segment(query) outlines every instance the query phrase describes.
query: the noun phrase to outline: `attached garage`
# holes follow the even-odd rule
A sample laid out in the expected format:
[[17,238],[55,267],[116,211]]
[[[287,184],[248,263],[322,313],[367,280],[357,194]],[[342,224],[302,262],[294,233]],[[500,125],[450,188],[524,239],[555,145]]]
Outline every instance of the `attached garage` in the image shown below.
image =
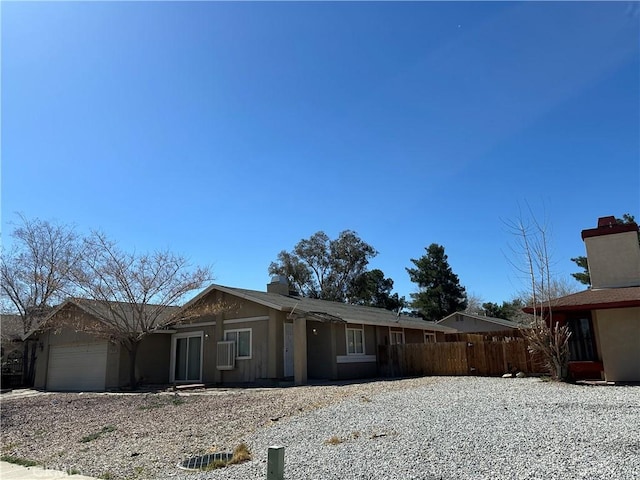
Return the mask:
[[99,391],[105,389],[106,379],[108,342],[68,345],[54,345],[50,346],[47,379],[46,386],[47,390],[76,391]]

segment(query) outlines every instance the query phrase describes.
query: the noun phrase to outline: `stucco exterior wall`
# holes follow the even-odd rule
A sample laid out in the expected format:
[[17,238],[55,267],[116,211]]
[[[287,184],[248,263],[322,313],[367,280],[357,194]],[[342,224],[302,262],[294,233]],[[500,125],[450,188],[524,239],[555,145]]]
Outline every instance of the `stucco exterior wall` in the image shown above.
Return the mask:
[[284,324],[287,320],[287,313],[271,310],[269,314],[269,333],[271,340],[268,345],[275,345],[274,349],[268,353],[269,359],[269,367],[268,378],[284,378]]
[[[272,380],[284,377],[284,324],[287,319],[286,313],[230,295],[220,291],[213,291],[203,302],[211,304],[218,303],[225,305],[224,311],[214,314],[204,315],[191,321],[188,327],[184,326],[179,327],[179,333],[203,331],[203,363],[202,378],[204,383],[246,383],[266,379]],[[250,359],[237,358],[234,370],[218,370],[216,365],[217,357],[217,342],[224,340],[225,330],[251,329],[252,354]],[[304,366],[306,371],[306,357]],[[302,346],[298,350],[303,351]]]
[[[136,363],[136,377],[140,384],[169,384],[170,355],[171,347],[171,334],[167,333],[159,333],[157,334],[150,334],[143,338],[138,348]],[[124,348],[120,347],[119,372],[119,378],[118,383],[120,387],[129,384],[129,352]]]
[[253,382],[259,379],[263,379],[268,378],[268,358],[269,346],[267,341],[268,337],[268,320],[262,320],[243,323],[225,324],[223,331],[243,329],[251,329],[251,359],[236,359],[235,365],[235,369],[229,370],[221,371],[221,383],[238,383]]
[[[354,324],[336,325],[335,343],[336,345],[336,379],[368,378],[377,376],[377,363],[375,359],[377,355],[377,343],[380,341],[379,336],[382,332],[377,331],[377,327],[370,325]],[[364,335],[364,355],[347,355],[347,345],[346,334],[347,328],[352,328],[363,329]]]
[[314,379],[333,379],[336,375],[336,360],[335,355],[331,353],[336,350],[332,346],[332,325],[336,325],[331,323],[307,321],[307,361],[308,377]]
[[635,286],[640,285],[640,250],[637,233],[632,231],[626,232],[585,238],[585,244],[587,252],[589,270],[592,288],[605,288]]
[[604,368],[605,380],[609,381],[624,382],[632,381],[636,382],[640,381],[640,307],[628,308],[598,310],[594,311],[594,315],[597,319],[597,327],[599,343]]

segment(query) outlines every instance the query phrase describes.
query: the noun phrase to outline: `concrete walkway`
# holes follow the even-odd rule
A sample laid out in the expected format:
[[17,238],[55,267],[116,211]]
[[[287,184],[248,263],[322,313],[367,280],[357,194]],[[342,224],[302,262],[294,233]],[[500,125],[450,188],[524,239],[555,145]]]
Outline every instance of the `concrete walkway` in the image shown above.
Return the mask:
[[96,480],[92,477],[80,475],[68,475],[67,473],[59,471],[46,469],[38,466],[30,467],[25,467],[2,461],[0,464],[0,479],[5,480],[58,480],[62,479],[75,480]]

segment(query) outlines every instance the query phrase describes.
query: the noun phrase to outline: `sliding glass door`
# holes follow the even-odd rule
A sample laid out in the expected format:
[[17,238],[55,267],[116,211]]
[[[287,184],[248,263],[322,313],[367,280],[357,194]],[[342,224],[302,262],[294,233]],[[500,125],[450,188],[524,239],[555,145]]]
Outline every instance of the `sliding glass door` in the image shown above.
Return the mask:
[[202,361],[202,332],[191,334],[180,334],[173,337],[173,380],[177,382],[184,382],[193,381],[200,382],[202,379],[201,371]]

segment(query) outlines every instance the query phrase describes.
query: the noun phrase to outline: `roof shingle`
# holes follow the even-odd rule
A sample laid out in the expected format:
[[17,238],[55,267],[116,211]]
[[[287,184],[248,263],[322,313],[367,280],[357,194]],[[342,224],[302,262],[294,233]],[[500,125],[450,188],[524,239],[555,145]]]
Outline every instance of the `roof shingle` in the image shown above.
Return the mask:
[[[597,289],[592,289],[561,297],[551,301],[551,311],[588,310],[618,308],[632,307],[636,307],[640,306],[640,286],[615,288]],[[548,310],[548,305],[545,304],[538,307],[544,310]],[[528,307],[523,310],[528,313],[532,313],[532,308]]]

